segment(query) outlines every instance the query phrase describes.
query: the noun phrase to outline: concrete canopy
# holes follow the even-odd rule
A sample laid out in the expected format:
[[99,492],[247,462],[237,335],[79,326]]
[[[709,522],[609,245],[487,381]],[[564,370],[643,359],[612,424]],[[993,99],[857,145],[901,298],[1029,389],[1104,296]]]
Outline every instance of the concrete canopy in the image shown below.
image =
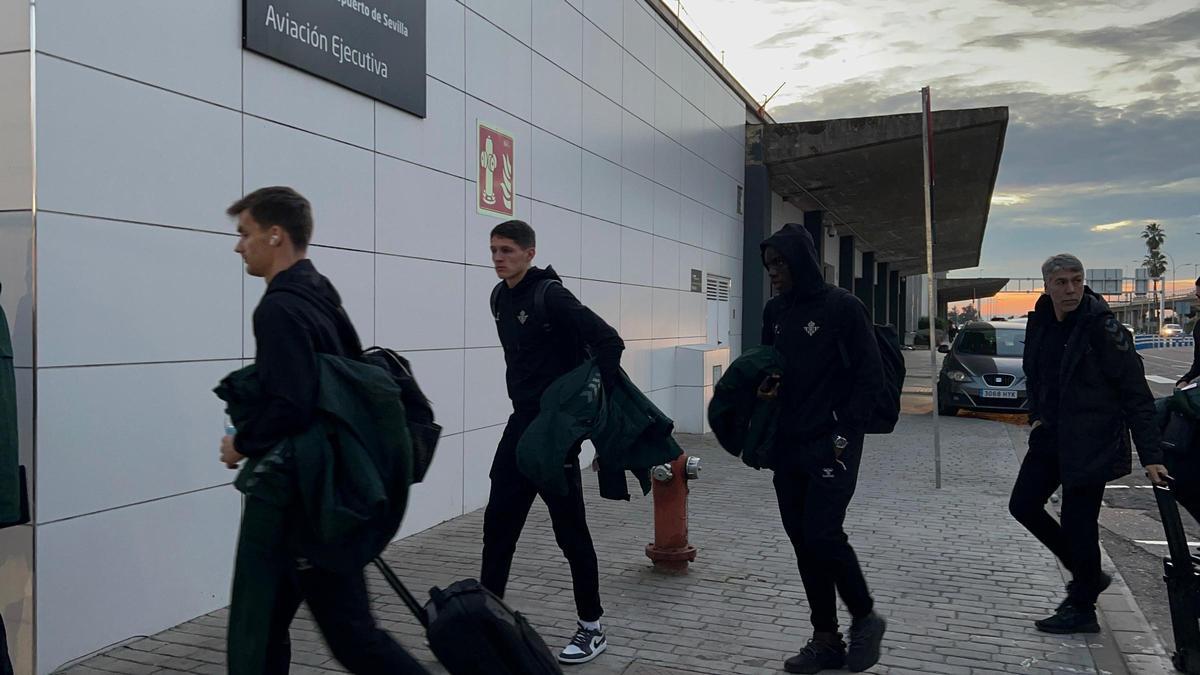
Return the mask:
[[[804,211],[826,211],[825,223],[836,227],[840,234],[855,234],[864,250],[875,252],[877,262],[885,262],[905,276],[925,272],[924,203],[920,113],[846,119],[747,126],[747,163],[766,165],[772,190]],[[1007,107],[937,111],[933,113],[934,183],[933,196],[935,272],[977,266],[1008,121]]]
[[974,278],[970,279],[938,279],[938,304],[945,304],[955,302],[992,297],[1001,291],[1005,285],[1009,282],[1009,278]]

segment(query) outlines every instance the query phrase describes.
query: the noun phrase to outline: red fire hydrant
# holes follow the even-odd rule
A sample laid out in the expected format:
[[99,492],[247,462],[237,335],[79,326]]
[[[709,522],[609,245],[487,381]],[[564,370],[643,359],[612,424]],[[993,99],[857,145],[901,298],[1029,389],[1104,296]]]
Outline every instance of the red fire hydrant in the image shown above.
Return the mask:
[[699,478],[700,458],[682,455],[669,463],[652,468],[655,530],[655,542],[646,546],[646,555],[652,560],[657,571],[680,573],[687,572],[689,562],[694,561],[698,550],[688,543],[687,508],[688,482]]

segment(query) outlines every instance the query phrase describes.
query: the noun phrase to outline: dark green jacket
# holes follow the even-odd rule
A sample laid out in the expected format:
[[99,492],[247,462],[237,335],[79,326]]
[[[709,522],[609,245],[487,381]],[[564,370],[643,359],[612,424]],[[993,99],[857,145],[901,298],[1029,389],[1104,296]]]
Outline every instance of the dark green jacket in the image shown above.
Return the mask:
[[19,461],[18,428],[13,351],[8,322],[3,309],[0,309],[0,526],[16,524],[26,520],[22,507]]
[[708,409],[709,424],[720,445],[735,456],[740,456],[747,465],[756,469],[771,468],[770,460],[779,416],[779,401],[761,401],[757,395],[757,389],[769,374],[782,374],[784,367],[782,357],[776,349],[770,346],[757,346],[748,349],[732,363],[716,385]]
[[[282,442],[262,457],[248,459],[234,483],[245,494],[289,511],[288,545],[315,566],[335,570],[358,571],[381,552],[394,535],[405,511],[412,471],[411,444],[398,386],[383,369],[347,358],[318,353],[319,385],[316,422],[307,430]],[[255,366],[249,366],[227,376],[215,391],[224,402],[236,428],[262,404]]]
[[683,452],[672,436],[673,424],[629,379],[622,370],[615,391],[605,393],[599,370],[593,360],[588,360],[552,383],[541,396],[539,413],[523,434],[517,445],[518,466],[539,488],[553,494],[565,495],[568,490],[563,467],[574,447],[589,437],[595,446],[600,468],[601,496],[611,499],[630,499],[623,472],[631,470],[640,481],[644,495],[650,491],[649,467],[674,460]]

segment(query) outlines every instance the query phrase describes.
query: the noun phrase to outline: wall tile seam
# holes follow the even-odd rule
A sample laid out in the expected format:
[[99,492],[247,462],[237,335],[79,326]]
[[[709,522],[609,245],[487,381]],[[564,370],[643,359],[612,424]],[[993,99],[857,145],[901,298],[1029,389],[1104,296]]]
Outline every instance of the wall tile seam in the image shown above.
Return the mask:
[[25,49],[19,49],[3,51],[0,51],[0,57],[12,55],[23,54],[27,54],[33,51],[27,48]]
[[[245,110],[244,105],[239,109],[183,92],[63,57],[47,52],[40,51],[35,52],[70,64],[153,89],[254,119],[269,123],[353,148],[431,170],[441,174],[475,182],[465,176],[465,165],[463,176],[407,158],[400,157],[380,150],[376,147],[368,148],[359,144]],[[552,136],[581,150],[589,152],[606,161],[611,161],[587,148],[538,125],[494,103],[481,98],[472,93],[448,83],[442,82],[448,87],[478,102],[501,111],[519,121]],[[662,134],[680,149],[689,153],[732,180],[738,185],[744,185],[744,177],[740,179],[727,173],[724,169],[664,132],[631,111],[621,107],[623,111],[633,115],[656,131]],[[674,189],[657,181],[654,177],[645,175],[622,164],[623,168],[667,189]],[[378,105],[372,105],[372,118],[378,120]],[[736,218],[736,214],[723,211],[717,211],[725,215]],[[360,94],[360,96],[373,104],[379,103]],[[518,190],[518,196],[532,197]],[[241,149],[244,156],[245,150],[244,139]],[[438,78],[426,75],[441,82]],[[374,143],[378,147],[378,138]],[[600,95],[604,97],[603,93],[596,91]]]
[[114,506],[97,510],[34,523],[38,528],[105,514],[121,510],[169,500],[174,498],[190,496],[223,488],[232,488],[233,484],[229,480],[220,483],[181,492]]
[[[108,222],[157,228],[176,231],[234,238],[236,233],[211,230],[92,214],[88,214],[44,208],[38,208],[41,213]],[[724,252],[695,245],[679,239],[675,239],[579,211],[535,199],[531,197],[525,197],[532,202],[548,206],[653,237],[713,254],[738,260],[742,259]],[[491,270],[489,266],[456,260],[448,260],[388,252],[376,250],[372,251],[344,246],[313,243],[310,249],[370,254],[405,259],[448,264],[466,265]],[[27,208],[9,211],[14,213],[30,212]],[[573,276],[568,278],[584,279],[584,277]],[[473,185],[476,181],[464,181]],[[680,196],[689,199],[685,194]]]
[[85,368],[112,368],[169,365],[209,364],[241,362],[246,360],[250,357],[239,356],[235,357],[226,357],[145,361],[98,362],[86,363],[62,363],[54,365],[39,365],[36,369],[45,371],[80,369]]

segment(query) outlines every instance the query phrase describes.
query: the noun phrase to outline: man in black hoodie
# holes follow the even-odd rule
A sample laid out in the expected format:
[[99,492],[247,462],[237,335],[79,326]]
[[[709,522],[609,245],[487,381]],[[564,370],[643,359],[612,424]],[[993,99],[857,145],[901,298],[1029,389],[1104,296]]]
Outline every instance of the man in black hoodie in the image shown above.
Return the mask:
[[[1131,335],[1118,322],[1105,302],[1084,285],[1084,267],[1077,257],[1061,253],[1046,260],[1042,267],[1045,289],[1028,320],[1023,361],[1032,427],[1028,447],[1010,498],[1010,513],[1062,561],[1072,575],[1065,598],[1053,616],[1034,622],[1037,630],[1057,634],[1100,632],[1094,604],[1112,579],[1100,569],[1098,518],[1106,482],[1131,473],[1130,430],[1147,475],[1157,485],[1166,479],[1159,431],[1154,422],[1153,397],[1146,382],[1142,360],[1136,352]],[[1045,510],[1046,501],[1062,485],[1060,523]]]
[[[485,513],[481,584],[503,597],[515,548],[538,489],[517,467],[516,447],[523,433],[538,414],[542,394],[552,382],[581,364],[589,348],[597,362],[606,390],[611,391],[618,378],[623,343],[618,333],[565,289],[554,269],[532,267],[536,242],[534,230],[521,220],[508,220],[491,231],[492,262],[500,282],[494,292],[494,317],[505,357],[507,390],[514,410],[507,423],[490,472],[491,490]],[[564,469],[569,489],[567,495],[540,494],[550,513],[556,539],[569,563],[579,621],[575,635],[558,657],[562,663],[588,663],[606,649],[606,638],[599,620],[603,612],[600,600],[597,558],[586,521],[579,462],[579,449],[577,445]]]
[[[811,613],[814,635],[800,653],[784,662],[788,673],[812,673],[845,667],[859,673],[877,663],[886,623],[873,609],[873,601],[854,551],[843,528],[846,511],[855,490],[866,426],[878,388],[883,386],[882,364],[871,321],[863,303],[849,292],[826,283],[813,240],[803,226],[789,224],[761,244],[761,255],[776,294],[764,308],[762,342],[779,350],[785,365],[781,378],[764,382],[759,395],[780,398],[781,412],[775,447],[769,459],[783,524],[795,550]],[[852,616],[849,647],[843,642],[836,613],[836,594],[840,594]]]
[[[243,257],[248,275],[264,278],[268,287],[253,316],[257,373],[266,401],[260,414],[242,423],[234,435],[226,435],[221,441],[220,460],[234,470],[244,458],[262,456],[286,438],[304,432],[314,421],[319,387],[317,353],[356,358],[362,353],[360,341],[333,286],[306,257],[313,226],[310,202],[289,187],[267,187],[249,194],[230,206],[226,213],[238,219],[238,242],[234,250]],[[372,616],[363,573],[343,574],[315,567],[300,558],[267,554],[278,561],[279,589],[272,609],[260,613],[269,618],[267,645],[246,644],[248,637],[230,633],[230,672],[235,675],[283,675],[289,671],[290,653],[289,626],[302,600],[307,603],[335,658],[351,673],[417,675],[427,672],[388,635],[376,625]],[[276,543],[252,540],[256,537],[283,536],[282,531],[264,532],[256,524],[256,510],[248,503],[238,546],[269,552],[276,550]]]

